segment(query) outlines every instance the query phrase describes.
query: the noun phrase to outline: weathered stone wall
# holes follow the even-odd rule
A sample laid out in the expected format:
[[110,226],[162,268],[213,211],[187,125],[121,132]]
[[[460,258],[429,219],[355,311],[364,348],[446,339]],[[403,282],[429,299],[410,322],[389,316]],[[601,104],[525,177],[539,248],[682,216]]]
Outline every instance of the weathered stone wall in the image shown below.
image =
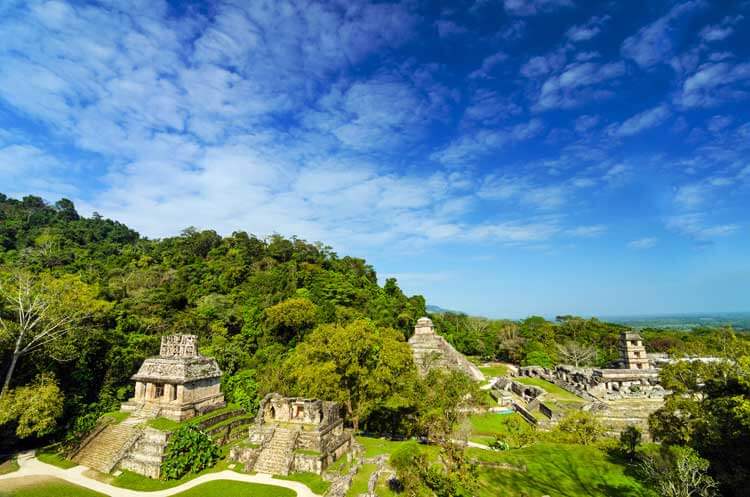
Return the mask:
[[164,457],[164,452],[168,443],[169,433],[164,432],[151,428],[146,428],[142,435],[126,456],[121,460],[120,465],[121,469],[129,470],[141,475],[156,479],[160,477],[161,471],[161,467]]

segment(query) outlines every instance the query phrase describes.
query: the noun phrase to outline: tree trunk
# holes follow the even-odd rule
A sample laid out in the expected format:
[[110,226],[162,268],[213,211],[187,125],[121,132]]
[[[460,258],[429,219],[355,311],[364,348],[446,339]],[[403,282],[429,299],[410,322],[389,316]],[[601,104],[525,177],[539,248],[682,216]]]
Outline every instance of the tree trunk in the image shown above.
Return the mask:
[[21,354],[13,353],[10,365],[7,371],[2,389],[0,392],[0,399],[4,396],[9,388],[10,382],[18,359]]

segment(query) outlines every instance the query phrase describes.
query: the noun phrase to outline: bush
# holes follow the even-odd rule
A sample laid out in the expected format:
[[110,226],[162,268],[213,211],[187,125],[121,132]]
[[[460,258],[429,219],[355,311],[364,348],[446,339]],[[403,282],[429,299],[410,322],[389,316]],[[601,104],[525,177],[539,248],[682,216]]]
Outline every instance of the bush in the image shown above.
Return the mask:
[[255,414],[259,408],[258,385],[255,379],[255,370],[248,369],[240,371],[233,375],[226,377],[224,381],[223,389],[226,399],[230,402],[238,405],[249,414]]
[[189,473],[196,473],[214,465],[221,455],[218,447],[205,432],[193,425],[184,425],[177,429],[170,438],[165,453],[165,458],[162,464],[162,474],[165,479],[178,479]]
[[566,441],[587,445],[595,442],[604,435],[603,425],[592,414],[583,411],[579,411],[570,414],[561,420],[557,428],[558,432],[562,434],[562,438]]
[[634,460],[636,455],[637,448],[642,439],[642,435],[640,431],[637,427],[630,425],[623,430],[620,434],[620,446],[623,452],[630,461]]

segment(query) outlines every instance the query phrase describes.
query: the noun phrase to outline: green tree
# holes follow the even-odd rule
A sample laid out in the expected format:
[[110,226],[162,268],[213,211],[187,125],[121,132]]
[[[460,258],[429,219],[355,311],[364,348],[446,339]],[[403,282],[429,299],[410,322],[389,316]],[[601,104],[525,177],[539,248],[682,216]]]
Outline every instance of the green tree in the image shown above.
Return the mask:
[[634,460],[636,455],[636,450],[642,439],[642,435],[639,429],[632,425],[628,425],[620,434],[619,440],[621,448],[629,460]]
[[0,399],[0,426],[16,421],[16,433],[19,438],[27,438],[31,436],[41,437],[52,433],[57,426],[57,421],[63,413],[63,396],[57,383],[51,375],[40,375],[32,384],[7,391],[5,395]]
[[583,411],[575,411],[565,416],[558,424],[557,430],[570,440],[583,445],[588,445],[595,442],[601,438],[604,433],[604,429],[600,422],[590,413]]
[[76,349],[73,335],[82,330],[83,323],[96,313],[102,312],[109,307],[107,303],[97,299],[97,289],[84,283],[78,276],[64,275],[58,278],[46,273],[34,275],[26,271],[5,268],[0,270],[0,315],[0,343],[11,344],[11,356],[0,396],[4,395],[10,387],[11,380],[19,359],[35,352],[46,352],[53,357],[69,357],[75,354]]
[[255,370],[243,370],[224,378],[222,391],[228,401],[237,404],[248,413],[255,414],[259,407],[258,385],[255,379]]
[[267,325],[270,332],[275,338],[283,342],[288,342],[296,337],[301,337],[316,324],[317,308],[311,301],[306,298],[291,298],[273,306],[267,308],[265,312]]
[[356,432],[362,419],[397,397],[403,398],[416,377],[411,351],[402,334],[390,328],[381,328],[366,320],[359,320],[346,325],[323,325],[315,329],[291,353],[285,363],[290,391],[307,396],[342,402]]
[[708,473],[709,462],[699,457],[692,449],[683,447],[674,446],[664,449],[657,457],[646,457],[639,467],[642,476],[651,484],[661,497],[711,497],[717,495],[717,483]]

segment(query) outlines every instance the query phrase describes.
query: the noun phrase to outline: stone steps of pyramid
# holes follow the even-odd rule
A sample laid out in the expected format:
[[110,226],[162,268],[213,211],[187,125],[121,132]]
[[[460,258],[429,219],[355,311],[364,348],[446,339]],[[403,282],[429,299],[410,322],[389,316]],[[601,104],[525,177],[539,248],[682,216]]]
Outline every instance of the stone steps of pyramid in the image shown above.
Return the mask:
[[73,457],[73,461],[79,464],[96,470],[105,473],[109,473],[119,461],[114,459],[122,456],[121,452],[123,448],[128,442],[132,441],[132,437],[136,434],[136,430],[132,425],[124,424],[114,424],[107,427],[101,432]]

